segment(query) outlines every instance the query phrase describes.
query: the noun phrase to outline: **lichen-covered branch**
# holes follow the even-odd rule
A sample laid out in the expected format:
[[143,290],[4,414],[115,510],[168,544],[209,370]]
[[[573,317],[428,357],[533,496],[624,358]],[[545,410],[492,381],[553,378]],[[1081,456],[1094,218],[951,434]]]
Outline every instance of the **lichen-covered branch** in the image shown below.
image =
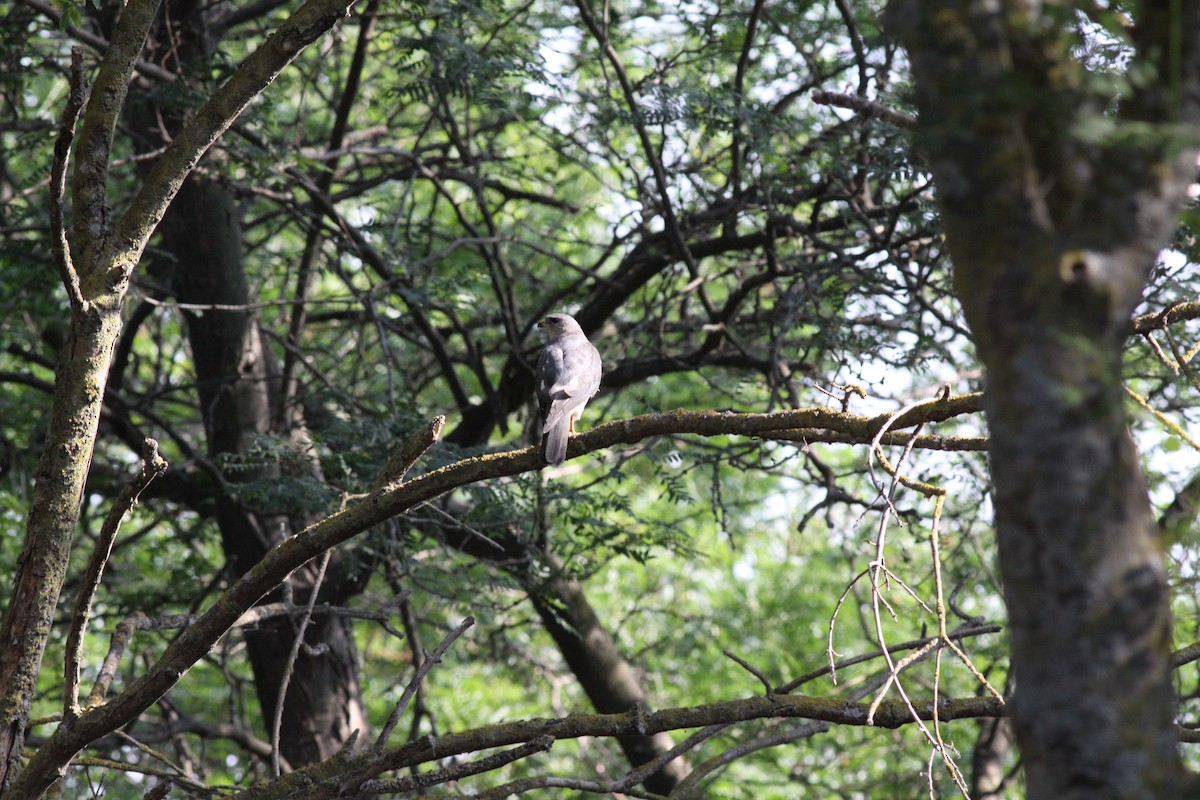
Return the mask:
[[[385,485],[272,549],[166,648],[157,662],[105,706],[84,711],[71,726],[60,726],[31,760],[26,772],[44,778],[54,774],[54,769],[92,741],[132,721],[174,685],[246,611],[296,569],[327,550],[380,523],[458,487],[472,483],[506,477],[543,468],[535,446],[518,450],[492,453],[465,459],[397,484]],[[613,421],[569,440],[568,457],[661,435],[744,436],[768,437],[800,428],[823,428],[854,437],[869,444],[885,425],[893,431],[924,423],[950,419],[979,410],[981,398],[975,394],[940,398],[909,407],[902,415],[861,416],[822,408],[799,409],[769,414],[698,411],[678,411]]]
[[[572,714],[554,719],[532,719],[494,725],[435,737],[430,736],[393,748],[373,748],[361,753],[341,755],[330,761],[294,772],[272,783],[254,787],[236,796],[240,800],[278,800],[302,793],[306,800],[337,797],[388,771],[403,769],[455,755],[537,741],[543,737],[559,740],[586,736],[607,737],[665,732],[768,718],[808,719],[852,726],[868,726],[868,705],[864,703],[798,695],[766,695],[708,704],[651,711],[636,710],[618,714]],[[927,701],[914,701],[911,708],[900,700],[886,700],[875,711],[873,726],[893,729],[935,718],[935,707]],[[991,697],[943,699],[936,706],[936,717],[944,723],[952,720],[1003,716],[1003,703]]]
[[51,247],[59,273],[73,311],[83,311],[84,303],[67,233],[64,210],[68,162],[78,119],[87,96],[87,86],[83,71],[83,49],[77,47],[72,50],[70,74],[70,92],[61,119],[52,162],[49,201],[49,212],[51,232]]

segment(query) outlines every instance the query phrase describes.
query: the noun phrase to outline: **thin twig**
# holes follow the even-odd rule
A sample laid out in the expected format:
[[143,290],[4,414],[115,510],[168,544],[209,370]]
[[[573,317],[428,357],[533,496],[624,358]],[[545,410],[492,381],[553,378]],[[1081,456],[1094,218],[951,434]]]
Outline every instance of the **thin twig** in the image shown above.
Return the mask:
[[670,749],[661,753],[653,759],[633,769],[622,778],[615,779],[609,791],[616,793],[626,793],[633,787],[644,782],[647,778],[657,772],[664,766],[684,754],[694,749],[704,742],[728,728],[729,724],[717,724],[704,727],[693,733]]
[[826,653],[828,665],[827,669],[833,683],[837,685],[837,667],[835,659],[838,654],[834,647],[834,636],[836,625],[836,620],[839,612],[853,588],[858,581],[868,574],[869,570],[862,570],[850,581],[839,597],[831,614],[827,629],[827,642]]
[[[770,694],[789,694],[801,686],[826,675],[835,675],[837,670],[874,660],[882,657],[882,648],[837,661],[836,664],[828,664],[805,674],[787,683],[773,688]],[[951,640],[1000,632],[1004,629],[998,624],[981,624],[963,626],[949,633]],[[935,640],[937,636],[930,636],[889,645],[888,650],[894,653],[922,647]],[[1200,641],[1195,646],[1195,659],[1200,659]],[[859,577],[866,574],[864,570]]]
[[65,288],[73,313],[80,314],[86,307],[79,280],[71,255],[65,220],[65,197],[67,168],[78,119],[88,93],[83,67],[83,49],[77,46],[71,49],[70,91],[61,119],[52,157],[49,203],[49,210],[51,233],[51,248],[60,277]]
[[159,454],[157,441],[147,437],[143,442],[142,459],[138,474],[125,485],[116,498],[102,526],[90,559],[82,579],[66,642],[66,652],[64,662],[64,720],[76,719],[79,713],[79,686],[84,632],[91,616],[93,601],[99,586],[117,534],[123,520],[147,485],[166,471],[168,464]]
[[[937,708],[940,695],[942,654],[944,647],[951,646],[946,623],[946,608],[940,562],[940,523],[946,495],[944,490],[936,496],[930,531],[931,552],[933,563],[935,591],[936,595],[935,606],[938,624],[937,650],[935,654],[933,684],[933,716],[932,725],[935,742],[934,750],[941,755],[944,765],[962,794],[969,800],[969,792],[960,769],[950,755],[950,749],[943,737]],[[965,653],[956,648],[952,651],[965,657]],[[968,658],[964,662],[974,670]],[[932,787],[932,769],[930,769],[930,779]]]
[[273,776],[280,776],[280,733],[285,699],[298,655],[303,643],[307,627],[311,621],[318,594],[322,583],[333,551],[331,549],[324,552],[310,591],[310,595],[303,614],[283,671],[273,718],[271,735],[272,751],[271,767]]
[[1190,357],[1181,352],[1175,339],[1169,327],[1164,327],[1163,330],[1178,368],[1190,382],[1194,388],[1200,389],[1200,380],[1190,366]]
[[771,685],[762,672],[754,667],[731,651],[726,649],[722,653],[732,660],[760,681],[764,688],[766,693],[770,695],[771,689]]
[[474,617],[468,616],[456,627],[446,635],[433,652],[423,659],[385,724],[376,742],[376,747],[380,748],[384,746],[418,688],[434,665],[440,662],[441,658],[457,638],[476,623]]
[[[881,572],[889,576],[885,564],[885,545],[888,519],[890,514],[895,514],[899,518],[893,503],[896,491],[902,483],[900,468],[912,448],[911,441],[904,449],[894,468],[888,470],[892,479],[886,489],[875,483],[887,505],[887,510],[881,514],[876,543],[876,555],[869,568],[871,573],[871,602],[876,636],[889,670],[888,676],[869,708],[867,718],[869,724],[873,724],[876,711],[890,688],[894,685],[903,702],[913,715],[915,722],[929,740],[932,736],[922,721],[916,717],[917,713],[899,677],[899,673],[905,664],[916,659],[919,655],[915,653],[899,662],[894,662],[886,645],[880,602],[885,602],[878,577]],[[890,416],[877,433],[868,452],[868,466],[870,466],[872,452],[884,461],[879,439],[896,420],[918,404],[914,403]],[[948,397],[948,389],[941,394],[943,398]],[[873,471],[870,472],[872,481],[876,481]],[[922,427],[923,423],[917,427],[916,432]]]
[[[404,598],[398,597],[370,609],[352,608],[325,603],[321,603],[313,607],[311,613],[329,616],[377,622],[389,633],[399,638],[404,636],[390,624],[389,618]],[[245,613],[235,621],[232,627],[243,627],[258,626],[268,620],[286,616],[299,616],[306,613],[306,607],[280,601],[256,606]]]
[[483,773],[495,771],[501,767],[539,752],[548,752],[554,743],[554,736],[543,735],[513,748],[467,763],[454,766],[428,773],[422,773],[392,780],[373,780],[362,785],[361,790],[372,794],[405,793]]
[[1152,334],[1152,331],[1148,331],[1142,335],[1158,359],[1175,375],[1179,374],[1179,366],[1175,361],[1168,357]]
[[883,656],[888,666],[886,674],[875,697],[869,705],[867,715],[867,725],[874,725],[876,714],[892,685],[895,685],[904,706],[913,715],[913,719],[925,734],[927,738],[932,739],[922,720],[918,716],[913,704],[899,679],[900,674],[910,666],[923,661],[930,653],[935,652],[938,641],[935,637],[927,644],[897,661],[892,660],[890,652],[885,649]]
[[185,628],[193,623],[197,617],[190,614],[169,615],[152,618],[139,611],[135,611],[120,623],[116,627],[110,640],[109,648],[87,702],[88,707],[96,707],[102,704],[116,675],[120,661],[134,633],[141,631],[156,631]]
[[1147,399],[1127,386],[1124,386],[1126,393],[1143,408],[1183,441],[1196,450],[1200,450],[1200,444],[1190,437],[1179,424],[1160,411],[1152,407]]
[[677,785],[670,795],[671,800],[689,800],[696,797],[703,797],[708,788],[706,778],[717,770],[751,754],[766,749],[792,743],[827,731],[833,726],[826,722],[813,722],[805,725],[789,727],[785,730],[758,736],[748,741],[742,742],[699,764]]
[[[939,660],[942,648],[949,648],[972,673],[976,678],[994,697],[1003,702],[1003,697],[999,691],[995,689],[962,648],[954,642],[946,624],[946,607],[940,563],[940,522],[946,496],[944,492],[936,497],[930,533],[931,549],[933,564],[936,595],[936,609],[939,628],[938,636],[939,642]],[[936,691],[938,674],[935,670],[935,701],[937,697]],[[935,715],[935,729],[938,722]]]

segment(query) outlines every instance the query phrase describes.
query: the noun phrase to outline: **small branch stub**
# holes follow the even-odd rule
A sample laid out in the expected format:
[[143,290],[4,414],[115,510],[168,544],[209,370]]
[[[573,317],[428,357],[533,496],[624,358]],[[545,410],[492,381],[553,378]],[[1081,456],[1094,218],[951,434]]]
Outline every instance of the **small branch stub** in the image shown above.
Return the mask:
[[405,442],[393,452],[373,483],[373,489],[401,481],[421,455],[439,440],[446,421],[445,416],[438,416],[422,427],[413,432]]

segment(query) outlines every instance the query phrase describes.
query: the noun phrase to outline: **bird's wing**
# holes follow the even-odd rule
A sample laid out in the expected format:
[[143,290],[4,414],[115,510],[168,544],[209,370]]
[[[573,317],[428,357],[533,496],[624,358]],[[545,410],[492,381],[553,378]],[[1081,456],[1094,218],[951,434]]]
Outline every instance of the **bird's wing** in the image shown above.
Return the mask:
[[564,351],[559,341],[553,339],[543,347],[539,355],[537,366],[537,395],[542,416],[545,418],[549,412],[551,404],[554,398],[560,391],[558,385],[566,370],[564,364]]
[[550,431],[554,427],[561,425],[565,427],[570,425],[571,419],[577,419],[591,397],[583,396],[567,396],[554,399],[551,403],[543,425],[543,433]]

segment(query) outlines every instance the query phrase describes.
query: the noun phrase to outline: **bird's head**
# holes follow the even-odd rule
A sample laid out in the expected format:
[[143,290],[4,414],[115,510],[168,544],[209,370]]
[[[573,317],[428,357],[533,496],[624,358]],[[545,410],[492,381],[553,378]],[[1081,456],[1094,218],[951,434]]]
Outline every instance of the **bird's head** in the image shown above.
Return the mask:
[[536,324],[547,334],[548,337],[553,338],[568,332],[582,332],[580,325],[572,316],[564,313],[554,313],[547,316]]

